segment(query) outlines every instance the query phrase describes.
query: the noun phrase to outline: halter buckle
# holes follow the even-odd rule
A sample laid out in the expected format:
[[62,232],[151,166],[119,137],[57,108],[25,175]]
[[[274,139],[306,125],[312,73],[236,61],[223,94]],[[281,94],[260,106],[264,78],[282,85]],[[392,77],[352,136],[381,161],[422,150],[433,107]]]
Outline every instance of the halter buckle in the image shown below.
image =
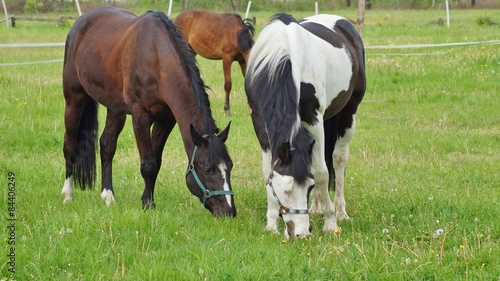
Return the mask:
[[210,190],[206,189],[204,193],[206,198],[207,198],[211,197],[211,193]]

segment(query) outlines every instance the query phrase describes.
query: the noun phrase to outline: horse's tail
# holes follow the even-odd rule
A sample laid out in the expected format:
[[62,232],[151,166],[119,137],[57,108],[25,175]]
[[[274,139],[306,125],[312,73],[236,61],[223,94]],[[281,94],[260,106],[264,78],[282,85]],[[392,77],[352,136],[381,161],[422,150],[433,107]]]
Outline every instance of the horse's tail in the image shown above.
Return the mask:
[[76,156],[73,171],[75,182],[79,184],[82,189],[88,188],[91,189],[95,186],[96,164],[96,150],[98,122],[97,116],[98,118],[97,110],[98,106],[97,102],[92,99],[90,99],[85,108],[81,119],[78,131],[78,140],[76,150]]
[[254,41],[253,37],[255,33],[255,29],[250,20],[246,19],[242,21],[243,25],[244,28],[240,30],[239,34],[238,35],[238,43],[240,47],[240,51],[243,52],[252,47],[254,43]]

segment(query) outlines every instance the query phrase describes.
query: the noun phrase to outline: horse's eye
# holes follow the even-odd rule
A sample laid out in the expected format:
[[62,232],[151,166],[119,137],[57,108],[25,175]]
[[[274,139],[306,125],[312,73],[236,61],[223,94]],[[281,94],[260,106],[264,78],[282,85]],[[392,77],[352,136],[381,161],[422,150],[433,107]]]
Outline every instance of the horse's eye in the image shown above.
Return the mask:
[[205,173],[207,174],[211,174],[213,171],[210,166],[208,166],[204,168]]

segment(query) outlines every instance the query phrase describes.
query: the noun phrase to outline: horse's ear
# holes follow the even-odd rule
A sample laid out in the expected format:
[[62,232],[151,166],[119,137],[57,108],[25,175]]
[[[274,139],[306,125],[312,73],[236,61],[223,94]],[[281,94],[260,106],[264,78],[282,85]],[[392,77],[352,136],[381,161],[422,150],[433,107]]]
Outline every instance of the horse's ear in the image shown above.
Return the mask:
[[286,164],[290,161],[291,157],[290,144],[289,142],[285,142],[281,144],[278,150],[278,156],[282,163]]
[[204,138],[201,134],[198,133],[192,124],[190,124],[190,129],[191,137],[193,142],[196,146],[200,146],[208,144],[208,140]]
[[224,142],[227,140],[228,136],[229,128],[230,130],[231,121],[230,121],[226,128],[217,136]]

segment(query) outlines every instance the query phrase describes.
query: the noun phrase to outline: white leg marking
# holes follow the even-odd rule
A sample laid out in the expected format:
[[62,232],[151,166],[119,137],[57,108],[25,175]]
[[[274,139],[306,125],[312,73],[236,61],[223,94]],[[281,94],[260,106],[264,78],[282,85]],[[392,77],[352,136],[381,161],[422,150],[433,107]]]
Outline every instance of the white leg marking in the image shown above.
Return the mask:
[[344,195],[344,179],[345,169],[348,159],[349,155],[348,146],[353,137],[355,131],[356,121],[355,115],[353,115],[353,123],[351,128],[347,128],[344,136],[338,139],[335,147],[334,154],[334,168],[336,177],[335,180],[335,193],[334,204],[337,212],[337,216],[340,221],[349,220],[349,217],[346,212],[346,203]]
[[319,195],[318,189],[316,186],[312,191],[311,193],[312,197],[311,205],[309,210],[311,214],[322,214],[322,210],[321,199]]
[[324,131],[323,127],[322,116],[318,115],[319,122],[314,126],[309,127],[309,130],[314,137],[316,141],[315,145],[313,147],[311,172],[313,173],[316,185],[312,192],[313,198],[313,202],[311,207],[316,208],[320,207],[324,217],[324,223],[323,232],[331,232],[338,228],[336,221],[335,208],[330,198],[328,190],[328,171],[324,157]]
[[[222,163],[218,165],[218,167],[221,172],[224,182],[223,186],[223,190],[228,191],[230,191],[229,185],[227,180],[226,177],[227,165],[226,167],[225,163]],[[229,206],[232,207],[231,200],[231,195],[226,195],[225,197]]]
[[[265,187],[267,195],[268,201],[268,208],[266,217],[267,219],[266,226],[266,230],[276,233],[278,233],[278,226],[279,210],[277,205],[273,198],[272,193],[268,189],[267,185],[265,183]],[[262,150],[263,166],[262,170],[264,179],[266,183],[268,177],[271,170],[272,154],[271,156],[270,150]]]
[[114,196],[112,191],[107,189],[104,189],[101,194],[101,197],[104,202],[105,202],[106,206],[108,206],[113,202],[115,202]]
[[73,176],[68,177],[70,178],[66,178],[62,191],[62,194],[64,198],[63,204],[64,203],[71,201],[72,201],[73,193]]
[[279,210],[278,206],[274,200],[274,197],[268,187],[266,185],[266,191],[268,199],[268,204],[267,217],[266,230],[270,231],[274,233],[278,233],[278,228]]

